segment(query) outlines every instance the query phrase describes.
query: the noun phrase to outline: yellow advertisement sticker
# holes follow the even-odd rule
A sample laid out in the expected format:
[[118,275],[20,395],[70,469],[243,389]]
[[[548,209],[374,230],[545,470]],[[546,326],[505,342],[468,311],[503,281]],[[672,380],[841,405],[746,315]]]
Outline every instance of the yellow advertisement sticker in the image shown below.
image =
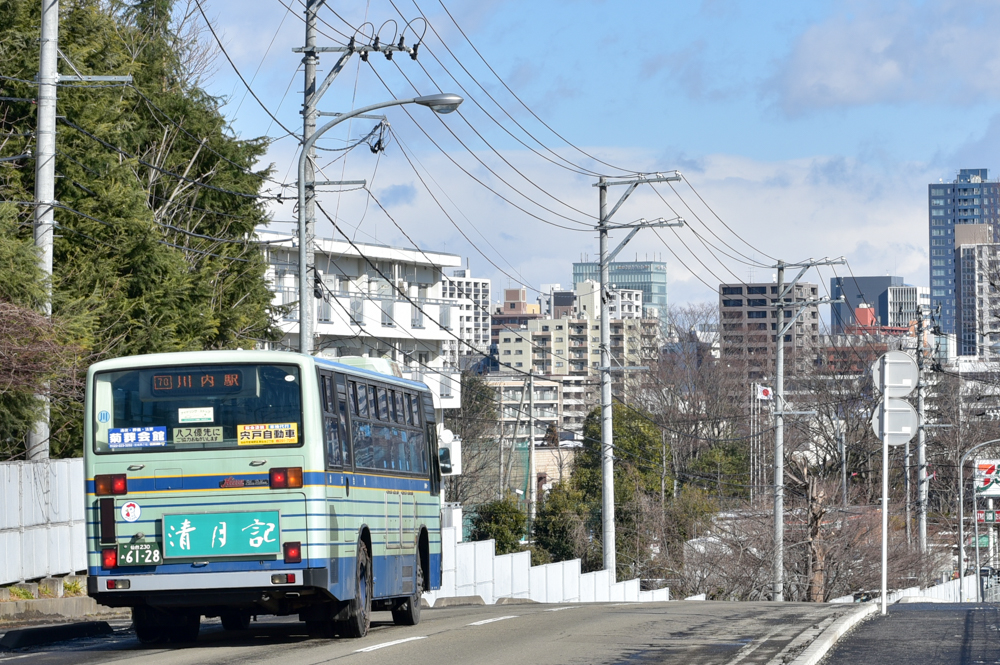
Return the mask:
[[298,436],[297,423],[279,423],[277,424],[265,424],[237,425],[237,433],[238,445],[294,444],[298,442]]

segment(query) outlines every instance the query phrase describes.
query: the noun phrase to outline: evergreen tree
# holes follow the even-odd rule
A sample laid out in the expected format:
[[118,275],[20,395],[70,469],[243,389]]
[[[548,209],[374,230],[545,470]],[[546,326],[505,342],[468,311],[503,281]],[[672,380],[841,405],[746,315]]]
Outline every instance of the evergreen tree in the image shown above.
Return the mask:
[[[270,293],[263,279],[266,264],[261,248],[250,241],[255,227],[267,221],[260,190],[270,186],[269,169],[252,170],[268,146],[265,139],[238,139],[219,110],[220,101],[197,86],[199,45],[180,35],[171,19],[174,0],[141,0],[135,3],[76,0],[61,7],[60,49],[82,74],[133,75],[132,86],[72,84],[59,87],[56,170],[57,228],[54,250],[53,315],[63,343],[79,350],[85,365],[103,358],[133,354],[246,346],[275,337]],[[0,60],[5,79],[0,79],[0,97],[34,98],[38,88],[31,82],[38,68],[38,30],[41,4],[30,0],[0,0]],[[36,120],[33,102],[0,101],[0,157],[23,154],[32,148]],[[78,390],[71,396],[53,395],[53,455],[79,454],[82,440],[82,400]],[[34,184],[33,163],[24,160],[0,171],[2,198],[7,201],[32,201]],[[18,224],[3,229],[7,241],[25,241],[31,238],[31,207],[22,205],[14,215]],[[31,405],[27,398],[23,418],[0,422],[0,440],[23,441]],[[30,271],[18,276],[23,289],[38,276]],[[72,73],[61,59],[60,72]]]

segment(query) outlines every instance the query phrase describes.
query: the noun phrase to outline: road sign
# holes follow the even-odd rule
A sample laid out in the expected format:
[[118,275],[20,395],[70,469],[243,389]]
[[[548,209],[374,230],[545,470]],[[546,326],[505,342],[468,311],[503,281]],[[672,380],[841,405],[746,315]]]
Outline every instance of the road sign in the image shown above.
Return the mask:
[[995,523],[999,520],[997,518],[1000,511],[992,510],[977,510],[976,513],[977,522],[982,523]]
[[901,399],[889,398],[879,403],[873,414],[871,425],[876,435],[882,438],[882,413],[884,403],[888,404],[887,430],[885,440],[888,445],[895,446],[902,445],[911,440],[918,428],[918,416],[912,405]]
[[[874,362],[871,369],[874,383],[890,397],[899,398],[905,397],[913,391],[918,381],[918,368],[915,360],[905,352],[899,351],[889,351]],[[881,371],[883,357],[885,361],[886,376],[884,378],[884,386]]]

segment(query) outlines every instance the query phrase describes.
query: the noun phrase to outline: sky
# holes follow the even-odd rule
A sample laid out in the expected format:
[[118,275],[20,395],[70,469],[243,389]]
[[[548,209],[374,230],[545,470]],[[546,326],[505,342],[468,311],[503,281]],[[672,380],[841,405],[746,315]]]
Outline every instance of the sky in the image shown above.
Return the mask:
[[[384,151],[374,155],[367,145],[341,151],[369,133],[378,121],[345,121],[321,140],[320,165],[325,180],[366,180],[368,190],[325,187],[318,200],[337,228],[320,212],[317,235],[447,251],[466,258],[474,275],[491,278],[495,289],[525,285],[532,300],[540,285],[571,282],[572,262],[597,257],[598,174],[626,180],[630,173],[682,173],[682,181],[637,187],[611,222],[682,217],[685,227],[640,232],[619,255],[620,260],[663,259],[668,265],[668,300],[673,304],[715,302],[719,282],[771,281],[774,262],[845,256],[849,265],[810,271],[805,279],[826,286],[833,275],[901,275],[911,284],[927,286],[927,184],[953,180],[959,168],[989,168],[991,178],[1000,177],[1000,47],[1000,4],[991,0],[881,1],[703,0],[699,2],[568,0],[328,0],[320,10],[319,46],[341,46],[352,35],[367,44],[376,31],[382,41],[421,42],[417,57],[351,56],[319,105],[324,112],[343,112],[373,103],[437,92],[456,92],[467,99],[458,112],[442,116],[415,105],[384,110],[391,129]],[[218,54],[203,86],[219,99],[238,136],[275,138],[261,166],[273,164],[275,181],[294,184],[298,142],[265,112],[236,75],[227,55],[268,110],[289,130],[301,132],[302,56],[291,51],[304,42],[303,5],[297,0],[200,0],[226,52]],[[284,189],[286,201],[272,204],[272,231],[294,231],[293,189]],[[328,73],[340,54],[323,53],[319,75]],[[609,187],[611,206],[627,188]],[[625,236],[615,232],[612,248]]]

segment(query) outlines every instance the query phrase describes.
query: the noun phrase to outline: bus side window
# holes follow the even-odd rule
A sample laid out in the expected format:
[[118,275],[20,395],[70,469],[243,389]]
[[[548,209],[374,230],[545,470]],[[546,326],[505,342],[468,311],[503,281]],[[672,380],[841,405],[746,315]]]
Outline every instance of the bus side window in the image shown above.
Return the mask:
[[394,408],[395,406],[394,420],[398,423],[404,423],[405,421],[403,399],[403,394],[398,391],[394,391]]
[[348,381],[349,391],[349,399],[351,415],[354,416],[359,416],[358,406],[357,383],[353,381]]
[[362,383],[357,385],[357,416],[364,418],[369,418],[368,405],[368,387]]
[[327,467],[340,467],[342,463],[342,436],[338,426],[338,420],[335,403],[335,396],[332,378],[329,374],[324,373],[320,375],[322,391],[322,405],[324,413],[324,438],[326,450]]
[[388,399],[389,419],[392,422],[396,422],[397,418],[396,399],[396,394],[397,394],[395,390],[387,390]]
[[380,420],[387,421],[391,419],[387,398],[387,392],[385,388],[380,387],[377,389],[378,395],[379,412],[378,416]]
[[420,397],[416,395],[412,396],[411,403],[411,411],[410,411],[412,419],[412,425],[419,427],[421,422],[419,417],[420,411]]
[[378,407],[377,387],[373,385],[368,385],[368,391],[370,415],[373,421],[380,418]]
[[345,467],[350,467],[352,458],[350,441],[348,436],[347,411],[348,396],[345,379],[343,375],[337,374],[334,379],[336,387],[336,401],[338,421],[338,426],[342,448],[342,459]]

